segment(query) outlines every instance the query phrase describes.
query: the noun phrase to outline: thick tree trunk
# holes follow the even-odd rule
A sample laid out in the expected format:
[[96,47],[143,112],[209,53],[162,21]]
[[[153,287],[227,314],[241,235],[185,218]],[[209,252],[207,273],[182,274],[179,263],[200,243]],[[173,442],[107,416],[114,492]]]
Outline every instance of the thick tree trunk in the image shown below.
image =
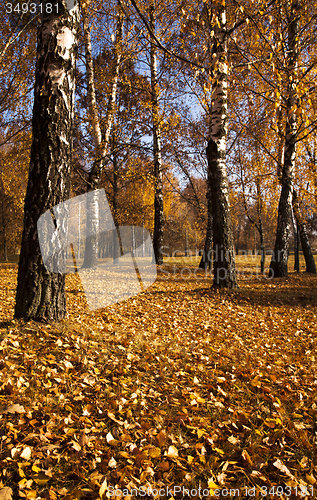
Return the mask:
[[[59,11],[43,15],[38,33],[34,102],[32,127],[33,133],[29,173],[24,212],[24,226],[19,265],[15,312],[15,317],[46,321],[63,319],[66,311],[65,288],[65,275],[47,271],[43,264],[37,233],[37,221],[44,212],[67,199],[69,195],[70,185],[72,142],[72,126],[74,107],[75,77],[75,68],[77,51],[79,20],[79,7],[75,0],[73,9],[69,10],[60,2],[58,3]],[[45,7],[49,0],[43,0],[43,12]]]
[[292,202],[293,188],[294,170],[296,150],[297,119],[296,111],[298,106],[298,101],[296,85],[297,77],[298,51],[299,16],[300,4],[300,0],[292,0],[290,7],[290,20],[288,28],[288,84],[286,106],[287,110],[284,153],[282,175],[282,186],[278,210],[278,219],[275,246],[270,265],[270,273],[272,277],[283,277],[287,276],[287,269],[289,241],[292,219]]
[[293,209],[299,233],[302,249],[304,255],[306,266],[306,272],[316,274],[316,266],[313,254],[311,248],[307,233],[306,225],[301,215],[297,194],[297,193],[294,189],[293,194]]
[[214,26],[214,41],[212,53],[212,66],[213,86],[211,110],[211,133],[206,152],[207,154],[210,184],[210,191],[212,207],[213,229],[213,266],[214,272],[213,287],[237,288],[237,280],[235,266],[234,243],[229,200],[229,186],[226,167],[226,149],[228,113],[227,108],[227,74],[228,70],[227,59],[226,26],[226,11],[224,3],[216,7],[217,11],[217,21]]
[[[120,65],[122,56],[123,23],[124,19],[123,14],[118,4],[116,35],[114,50],[114,64],[112,73],[111,90],[108,103],[107,116],[104,137],[102,136],[95,94],[94,73],[90,34],[88,22],[85,12],[83,16],[84,34],[87,82],[87,89],[89,108],[92,121],[92,133],[95,149],[95,159],[89,174],[87,191],[100,189],[101,176],[109,143],[115,108]],[[90,234],[85,241],[85,253],[82,268],[93,268],[97,266],[98,260],[98,242],[99,216],[98,205],[92,196],[87,199],[87,230]]]
[[[153,244],[155,260],[157,265],[163,264],[163,255],[162,251],[163,243],[163,230],[164,222],[163,199],[163,185],[162,168],[161,145],[161,138],[160,117],[158,89],[156,50],[155,45],[151,37],[150,46],[151,82],[152,119],[153,137],[154,171],[154,223]],[[155,16],[153,2],[150,7],[150,23],[152,31],[155,32]]]

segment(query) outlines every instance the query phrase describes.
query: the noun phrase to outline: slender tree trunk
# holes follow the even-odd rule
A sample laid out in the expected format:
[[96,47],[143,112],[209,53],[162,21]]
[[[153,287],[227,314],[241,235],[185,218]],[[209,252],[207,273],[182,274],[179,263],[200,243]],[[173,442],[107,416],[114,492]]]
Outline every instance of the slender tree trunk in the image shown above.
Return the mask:
[[[75,5],[70,11],[65,6],[65,2],[58,2],[59,11],[43,15],[38,31],[36,71],[32,128],[33,134],[29,173],[24,212],[24,226],[20,256],[15,311],[15,317],[46,321],[63,319],[66,311],[65,288],[65,275],[47,271],[43,264],[37,233],[37,221],[44,212],[67,199],[69,195],[71,174],[72,128],[74,105],[75,79],[75,69],[77,52],[79,19],[79,5]],[[43,0],[43,11],[45,12],[49,0]]]
[[299,233],[302,249],[304,255],[306,266],[306,272],[316,274],[316,266],[313,254],[311,248],[307,233],[306,225],[301,214],[296,190],[294,188],[293,195],[293,209]]
[[295,219],[294,212],[292,214],[292,221],[294,240],[294,269],[295,273],[300,271],[299,260],[299,233],[298,226]]
[[113,218],[116,229],[117,235],[114,235],[114,251],[113,258],[115,262],[123,253],[122,243],[119,229],[118,214],[118,196],[119,192],[118,177],[119,179],[118,170],[117,155],[115,151],[115,138],[113,144],[113,151],[114,149],[113,158]]
[[[115,47],[114,48],[114,63],[112,75],[111,88],[108,104],[106,124],[104,138],[102,136],[98,111],[96,102],[93,63],[89,25],[86,14],[83,12],[83,21],[86,65],[87,89],[89,108],[92,121],[92,133],[95,149],[95,158],[89,174],[87,185],[87,191],[92,190],[97,190],[100,186],[101,176],[109,143],[115,108],[119,71],[122,55],[123,22],[124,16],[118,4],[118,6]],[[96,196],[87,197],[87,229],[91,234],[85,239],[85,253],[82,268],[93,268],[97,266],[98,260],[98,236],[99,222],[98,195],[96,192]]]
[[7,246],[6,231],[6,227],[5,222],[4,215],[2,212],[2,225],[3,243],[3,249],[4,259],[7,263],[8,259]]
[[292,219],[292,205],[293,185],[296,150],[297,118],[296,112],[298,105],[298,101],[296,85],[297,79],[298,53],[299,21],[300,0],[291,0],[290,5],[290,20],[288,28],[288,65],[287,69],[288,75],[287,97],[286,104],[287,111],[285,135],[285,140],[283,164],[282,175],[282,186],[278,210],[278,219],[275,246],[270,265],[270,272],[272,277],[283,277],[287,276],[287,269],[289,241]]
[[261,272],[262,276],[264,274],[265,266],[265,252],[264,235],[262,217],[262,210],[263,206],[262,205],[261,186],[260,175],[258,175],[256,179],[257,197],[257,205],[258,223],[255,224],[255,226],[258,231],[260,237],[260,241],[261,263]]
[[[151,37],[150,44],[151,85],[152,116],[154,165],[154,180],[155,184],[154,189],[154,225],[153,244],[155,260],[157,265],[161,265],[163,262],[163,255],[162,251],[163,243],[163,227],[164,223],[163,200],[163,185],[162,168],[161,145],[160,111],[159,108],[159,97],[157,73],[157,66],[156,47]],[[154,4],[152,3],[150,7],[150,23],[152,31],[155,32],[155,19]]]
[[186,258],[189,254],[189,246],[188,229],[187,225],[186,223],[185,232],[185,241],[184,252]]
[[234,244],[232,224],[229,201],[229,186],[226,167],[226,148],[228,115],[227,108],[227,74],[228,70],[227,59],[226,26],[226,12],[224,1],[221,6],[217,4],[217,21],[214,26],[214,41],[212,53],[213,88],[211,110],[211,133],[206,151],[207,155],[210,181],[213,225],[213,234],[214,272],[213,287],[237,288],[237,283],[235,265]]
[[261,260],[261,272],[262,276],[264,274],[265,266],[265,251],[264,238],[262,222],[261,220],[259,235],[260,233],[260,242]]
[[[8,260],[7,249],[6,227],[6,225],[4,211],[4,200],[2,200],[1,207],[1,213],[2,225],[1,223],[3,242],[3,250],[4,260],[6,261]],[[3,193],[4,192],[3,188],[3,184],[2,187],[1,185]],[[0,176],[1,183],[2,185],[2,180]]]
[[203,254],[198,268],[202,269],[207,270],[207,268],[211,269],[212,259],[212,251],[211,253],[212,247],[212,211],[211,190],[209,184],[209,179],[208,179],[207,202],[207,226],[205,242]]
[[3,251],[4,259],[7,263],[8,259],[7,245],[6,226],[7,226],[6,222],[5,213],[5,209],[8,208],[8,203],[6,202],[6,198],[4,188],[3,180],[2,175],[3,175],[2,171],[2,167],[1,165],[0,180],[0,187],[1,191],[3,194],[1,202],[1,213],[2,225],[3,245]]

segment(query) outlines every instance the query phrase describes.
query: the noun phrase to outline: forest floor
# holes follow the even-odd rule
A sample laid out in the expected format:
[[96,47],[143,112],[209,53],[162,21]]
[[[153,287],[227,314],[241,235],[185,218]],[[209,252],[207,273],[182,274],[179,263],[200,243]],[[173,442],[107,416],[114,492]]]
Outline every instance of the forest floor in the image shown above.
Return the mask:
[[13,320],[17,264],[0,264],[0,499],[44,499],[152,498],[205,498],[308,499],[317,497],[317,358],[316,345],[317,323],[317,276],[290,272],[288,278],[269,280],[255,275],[257,259],[239,257],[239,290],[211,292],[211,277],[196,269],[196,261],[170,258],[159,272],[157,280],[149,289],[137,296],[107,308],[89,312],[77,274],[67,276],[68,317],[60,323],[42,324]]

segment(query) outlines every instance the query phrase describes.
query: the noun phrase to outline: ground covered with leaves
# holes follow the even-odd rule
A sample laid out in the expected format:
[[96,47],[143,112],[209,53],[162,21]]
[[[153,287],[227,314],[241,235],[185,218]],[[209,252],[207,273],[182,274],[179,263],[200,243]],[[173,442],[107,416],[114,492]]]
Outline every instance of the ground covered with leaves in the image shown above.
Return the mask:
[[240,278],[238,291],[211,292],[211,278],[188,263],[186,273],[181,266],[168,263],[160,272],[154,285],[140,295],[106,309],[89,312],[77,275],[67,275],[68,317],[64,322],[49,325],[13,320],[17,265],[0,264],[0,471],[0,499],[26,499],[171,498],[317,498],[317,454],[316,450],[317,412],[316,340],[317,328],[317,277],[292,272],[287,279],[259,279],[247,272]]

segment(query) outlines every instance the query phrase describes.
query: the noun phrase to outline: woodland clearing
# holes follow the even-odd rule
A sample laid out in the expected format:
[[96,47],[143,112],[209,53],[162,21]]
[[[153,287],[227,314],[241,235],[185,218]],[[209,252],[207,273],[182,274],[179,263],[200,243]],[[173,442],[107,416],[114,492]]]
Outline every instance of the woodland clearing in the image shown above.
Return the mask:
[[[224,490],[236,489],[235,498],[247,498],[246,492],[255,487],[255,498],[286,498],[314,498],[317,490],[316,420],[317,416],[316,342],[317,324],[317,276],[290,272],[288,278],[256,279],[254,271],[259,259],[238,257],[239,290],[210,291],[211,277],[200,271],[193,275],[198,263],[192,259],[168,259],[153,285],[138,296],[104,309],[89,312],[77,275],[67,275],[67,318],[59,323],[46,324],[13,320],[17,270],[17,264],[0,264],[0,434],[0,494],[12,490],[13,498],[93,499],[110,497],[111,488],[117,488],[116,498],[125,490],[147,488],[146,498],[154,498],[149,489],[167,490],[156,498],[171,498],[169,492],[176,486],[193,490],[200,488],[216,498],[228,497]],[[174,498],[206,498],[206,494],[186,495],[175,493]],[[241,273],[242,265],[254,272]]]

